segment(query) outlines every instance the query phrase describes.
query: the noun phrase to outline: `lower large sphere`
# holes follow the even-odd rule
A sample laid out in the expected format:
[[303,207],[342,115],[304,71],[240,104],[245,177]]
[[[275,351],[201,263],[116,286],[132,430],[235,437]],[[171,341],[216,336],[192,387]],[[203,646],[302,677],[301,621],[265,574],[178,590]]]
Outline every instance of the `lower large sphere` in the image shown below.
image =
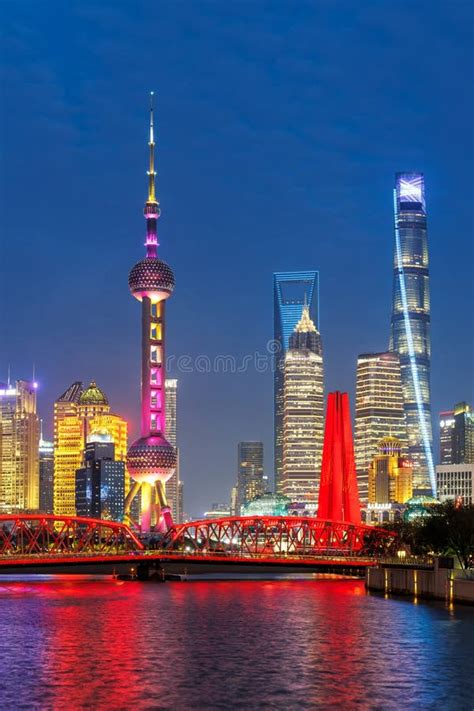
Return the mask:
[[162,436],[148,436],[136,440],[130,447],[127,453],[127,467],[130,475],[136,482],[149,482],[158,481],[166,482],[173,474],[177,465],[177,456],[176,449]]

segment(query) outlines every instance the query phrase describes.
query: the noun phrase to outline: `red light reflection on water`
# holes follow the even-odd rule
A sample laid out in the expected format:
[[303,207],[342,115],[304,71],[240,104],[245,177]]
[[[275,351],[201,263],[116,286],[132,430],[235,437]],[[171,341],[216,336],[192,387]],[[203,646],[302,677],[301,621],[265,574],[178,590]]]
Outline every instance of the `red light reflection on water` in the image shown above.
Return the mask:
[[0,621],[0,666],[8,664],[9,674],[3,677],[5,708],[16,707],[55,709],[177,709],[252,708],[256,699],[264,709],[306,706],[350,708],[393,708],[394,689],[402,689],[406,698],[416,697],[429,707],[436,669],[454,667],[445,679],[454,678],[464,661],[443,655],[444,646],[433,636],[438,628],[429,624],[434,612],[428,608],[366,595],[362,580],[259,581],[149,583],[83,580],[76,578],[39,582],[0,583],[2,614]]

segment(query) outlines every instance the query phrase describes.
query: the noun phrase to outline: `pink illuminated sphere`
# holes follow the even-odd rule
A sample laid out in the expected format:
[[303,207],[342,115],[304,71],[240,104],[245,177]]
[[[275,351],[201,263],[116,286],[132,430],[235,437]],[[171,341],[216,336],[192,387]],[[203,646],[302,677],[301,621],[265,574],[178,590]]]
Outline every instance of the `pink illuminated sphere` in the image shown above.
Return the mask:
[[145,482],[152,483],[156,481],[160,481],[164,483],[170,479],[176,469],[177,463],[177,456],[175,448],[161,435],[151,435],[146,437],[142,437],[135,441],[130,447],[127,453],[127,465],[128,471],[133,480],[141,483]]

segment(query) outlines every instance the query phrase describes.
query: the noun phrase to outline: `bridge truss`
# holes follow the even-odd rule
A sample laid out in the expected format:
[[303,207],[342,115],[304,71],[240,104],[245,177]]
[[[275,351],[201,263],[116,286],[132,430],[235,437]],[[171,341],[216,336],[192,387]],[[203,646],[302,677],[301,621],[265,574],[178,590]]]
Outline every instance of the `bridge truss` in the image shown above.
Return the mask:
[[111,521],[78,517],[69,517],[41,514],[23,514],[19,515],[0,515],[0,556],[58,556],[66,554],[77,556],[92,556],[100,554],[120,554],[143,549],[143,544],[125,524]]
[[231,517],[196,521],[175,525],[166,535],[161,545],[162,549],[199,554],[225,553],[238,557],[249,558],[262,556],[279,558],[287,556],[318,556],[325,553],[333,555],[357,555],[365,553],[367,539],[376,536],[381,542],[393,540],[394,534],[387,531],[362,524],[327,521],[309,517],[260,517]]

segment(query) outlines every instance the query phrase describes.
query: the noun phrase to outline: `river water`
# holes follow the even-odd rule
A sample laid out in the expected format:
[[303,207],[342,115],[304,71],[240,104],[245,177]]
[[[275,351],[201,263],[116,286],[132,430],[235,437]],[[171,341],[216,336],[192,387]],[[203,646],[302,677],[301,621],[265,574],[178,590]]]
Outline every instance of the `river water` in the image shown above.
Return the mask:
[[0,580],[0,708],[5,711],[12,709],[92,710],[211,709],[415,709],[472,710],[474,706],[474,608],[459,606],[450,611],[442,605],[366,594],[362,580],[322,580],[141,583],[69,578]]

